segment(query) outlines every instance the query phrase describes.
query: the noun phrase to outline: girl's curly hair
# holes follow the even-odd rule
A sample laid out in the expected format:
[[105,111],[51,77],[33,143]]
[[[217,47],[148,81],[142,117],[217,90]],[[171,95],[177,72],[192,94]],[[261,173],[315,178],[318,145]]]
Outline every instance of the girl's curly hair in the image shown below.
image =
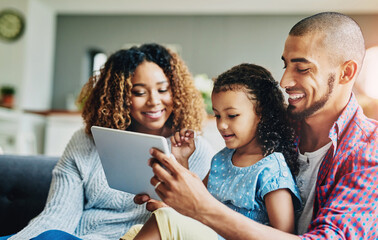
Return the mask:
[[174,132],[186,128],[200,131],[205,116],[204,103],[200,93],[195,87],[193,79],[186,65],[178,55],[160,45],[152,43],[153,44],[145,44],[139,47],[135,47],[125,50],[119,50],[110,56],[98,76],[92,76],[86,84],[84,85],[78,98],[78,103],[83,105],[82,116],[85,123],[85,130],[88,135],[91,135],[91,127],[95,125],[116,129],[126,130],[131,125],[132,121],[130,113],[132,84],[131,81],[136,68],[145,61],[152,62],[156,64],[162,69],[169,80],[172,91],[173,105],[173,112],[165,124]]
[[256,114],[262,118],[257,127],[257,141],[261,146],[264,157],[274,152],[282,152],[291,171],[296,176],[299,171],[299,166],[296,148],[294,141],[295,137],[294,130],[290,127],[283,95],[276,82],[269,71],[260,66],[252,64],[240,64],[223,73],[216,78],[214,84],[213,92],[229,91],[230,90],[235,91],[244,88],[247,93],[248,98],[255,102]]

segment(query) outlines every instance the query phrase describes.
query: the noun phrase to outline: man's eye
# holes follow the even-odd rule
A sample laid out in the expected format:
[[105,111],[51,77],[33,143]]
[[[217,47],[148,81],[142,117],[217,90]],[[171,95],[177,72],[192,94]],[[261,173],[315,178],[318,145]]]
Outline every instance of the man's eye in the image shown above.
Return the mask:
[[215,118],[219,119],[220,117],[220,115],[215,114],[215,116],[214,114]]
[[303,73],[307,72],[310,68],[302,69],[298,68],[297,70],[299,73]]

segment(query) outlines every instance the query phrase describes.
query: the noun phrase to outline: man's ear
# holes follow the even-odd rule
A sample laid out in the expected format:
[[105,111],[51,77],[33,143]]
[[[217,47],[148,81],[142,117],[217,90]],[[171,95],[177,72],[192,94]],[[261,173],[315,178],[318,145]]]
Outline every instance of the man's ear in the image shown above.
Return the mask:
[[347,84],[351,82],[353,80],[357,73],[358,64],[353,60],[348,60],[350,61],[346,61],[341,67],[341,69],[340,84]]

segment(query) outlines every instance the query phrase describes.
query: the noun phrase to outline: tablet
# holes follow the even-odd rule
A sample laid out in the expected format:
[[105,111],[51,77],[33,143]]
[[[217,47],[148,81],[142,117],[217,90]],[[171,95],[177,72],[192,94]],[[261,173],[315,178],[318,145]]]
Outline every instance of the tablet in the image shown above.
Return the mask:
[[91,129],[95,144],[105,173],[109,186],[112,188],[134,194],[146,193],[152,198],[160,200],[154,189],[150,182],[153,175],[152,168],[148,165],[148,161],[151,157],[149,150],[152,148],[157,148],[166,154],[170,154],[167,141],[164,137],[153,135],[101,127],[96,126],[92,126]]

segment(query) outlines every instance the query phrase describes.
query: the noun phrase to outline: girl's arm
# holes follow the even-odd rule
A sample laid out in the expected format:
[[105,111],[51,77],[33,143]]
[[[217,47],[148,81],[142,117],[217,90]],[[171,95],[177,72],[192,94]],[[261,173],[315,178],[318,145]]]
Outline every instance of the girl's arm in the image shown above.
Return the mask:
[[271,226],[282,231],[290,233],[294,233],[295,226],[294,221],[295,221],[294,208],[291,194],[288,189],[280,189],[267,193],[264,198],[266,208],[268,213],[269,221]]

